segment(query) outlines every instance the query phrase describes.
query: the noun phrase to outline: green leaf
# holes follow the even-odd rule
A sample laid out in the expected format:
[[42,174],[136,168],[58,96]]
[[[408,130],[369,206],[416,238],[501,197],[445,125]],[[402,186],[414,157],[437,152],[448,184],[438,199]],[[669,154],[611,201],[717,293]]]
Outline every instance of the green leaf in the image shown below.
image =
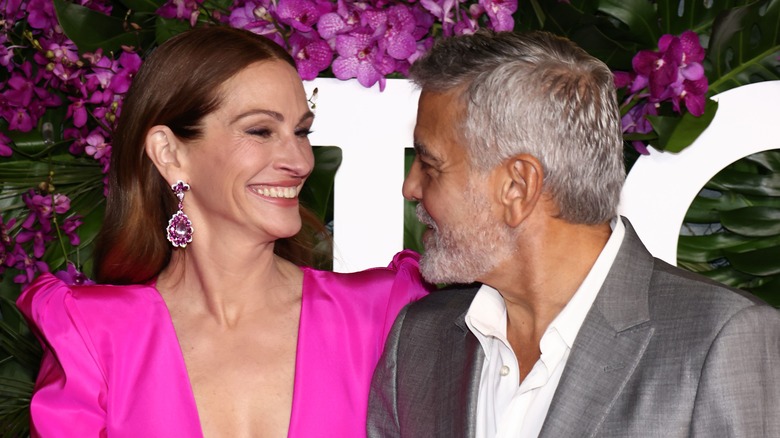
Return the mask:
[[727,258],[732,267],[742,272],[753,275],[759,276],[763,276],[780,274],[780,245],[776,245],[769,247],[756,249],[756,250],[741,252],[734,252],[727,250],[724,251]]
[[729,266],[712,269],[690,269],[711,279],[722,283],[732,287],[741,287],[753,281],[756,277],[736,270]]
[[780,196],[780,173],[763,174],[758,174],[733,170],[727,168],[717,174],[706,186],[719,190],[724,191],[730,190],[749,195],[775,196]]
[[726,248],[738,246],[750,241],[749,238],[728,233],[714,233],[709,235],[699,236],[680,236],[678,242],[678,259],[687,262],[707,262],[715,260],[724,256],[724,249]]
[[731,231],[738,234],[746,236],[771,236],[780,234],[780,208],[758,207],[747,207],[745,208],[722,212],[720,216],[722,225]]
[[655,47],[660,36],[658,25],[658,18],[653,3],[648,0],[600,0],[598,10],[612,16],[626,25],[632,34],[649,47]]
[[749,288],[750,292],[757,296],[776,308],[780,308],[780,277],[776,276],[769,279],[769,280],[756,287]]
[[780,150],[771,150],[753,154],[742,159],[743,161],[754,164],[759,166],[768,172],[780,172]]
[[[404,229],[403,248],[410,249],[422,254],[424,251],[424,247],[422,243],[422,236],[427,227],[418,220],[416,213],[416,207],[417,203],[409,200],[404,200]],[[405,175],[408,175],[415,157],[415,151],[411,148],[405,148]]]
[[657,9],[663,33],[678,35],[687,30],[691,30],[699,34],[709,34],[715,20],[720,13],[738,5],[748,3],[748,1],[718,0],[709,2],[701,0],[657,0]]
[[106,15],[82,6],[63,0],[53,0],[58,20],[66,35],[76,44],[80,53],[93,52],[100,48],[105,52],[119,52],[122,45],[131,46],[139,46],[143,38],[140,34],[145,31],[127,31],[124,20]]
[[37,369],[40,362],[42,352],[39,344],[29,330],[24,319],[16,308],[14,302],[5,298],[0,298],[0,313],[3,317],[0,320],[0,350],[4,351],[13,356],[16,361],[24,367],[28,369]]
[[141,12],[152,13],[156,12],[159,8],[165,4],[165,0],[119,0],[120,4],[121,3],[130,10]]
[[169,39],[174,36],[191,29],[191,27],[188,22],[175,19],[167,19],[159,16],[156,18],[155,31],[155,39],[158,44],[162,44]]
[[774,197],[744,195],[733,191],[725,191],[718,196],[700,196],[695,197],[685,217],[685,222],[698,223],[713,223],[720,222],[720,213],[752,206],[761,207],[765,207],[780,208],[780,198]]
[[589,53],[605,62],[614,70],[630,70],[632,58],[638,50],[647,46],[645,43],[640,43],[640,38],[634,35],[625,28],[616,26],[615,20],[597,12],[601,0],[573,0],[569,2],[546,1],[542,2],[518,2],[518,9],[514,16],[516,31],[527,30],[545,30],[569,38]]
[[332,219],[332,198],[335,177],[336,173],[342,162],[342,152],[340,148],[336,146],[321,146],[313,148],[315,159],[315,165],[312,172],[301,191],[300,196],[301,202],[305,205],[321,219],[326,222]]
[[712,100],[707,100],[704,113],[699,117],[694,116],[688,112],[684,112],[682,117],[662,116],[648,116],[648,119],[658,135],[658,139],[657,143],[653,143],[657,148],[669,152],[679,152],[692,144],[709,125],[717,112],[718,104]]
[[734,8],[721,15],[713,26],[707,58],[707,76],[710,82],[709,90],[713,93],[720,93],[729,89],[755,82],[780,79],[780,5],[780,0],[766,0],[754,2],[746,6]]

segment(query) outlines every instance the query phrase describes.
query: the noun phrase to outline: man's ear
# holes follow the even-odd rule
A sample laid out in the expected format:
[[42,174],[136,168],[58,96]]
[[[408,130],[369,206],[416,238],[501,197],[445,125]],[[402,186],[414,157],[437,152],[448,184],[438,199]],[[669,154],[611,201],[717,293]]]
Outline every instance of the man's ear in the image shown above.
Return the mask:
[[164,179],[171,184],[180,179],[184,180],[182,165],[181,161],[182,157],[182,146],[179,140],[167,126],[163,125],[156,125],[149,130],[145,138],[145,151],[147,155],[154,164]]
[[502,164],[501,175],[502,175],[500,200],[504,208],[504,220],[507,225],[514,228],[520,225],[536,206],[542,194],[544,174],[542,163],[531,154],[519,154],[508,159]]

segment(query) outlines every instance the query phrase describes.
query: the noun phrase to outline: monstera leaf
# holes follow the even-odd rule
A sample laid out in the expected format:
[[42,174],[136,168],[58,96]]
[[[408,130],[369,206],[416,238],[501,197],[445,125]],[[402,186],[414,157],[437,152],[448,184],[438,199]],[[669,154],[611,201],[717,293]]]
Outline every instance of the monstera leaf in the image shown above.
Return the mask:
[[719,93],[738,86],[755,82],[780,79],[780,15],[780,0],[766,0],[751,3],[745,6],[732,9],[720,15],[713,26],[708,53],[709,62],[707,75],[710,80],[710,92]]
[[693,0],[657,0],[657,13],[662,33],[678,35],[687,30],[692,30],[698,34],[709,33],[718,15],[732,8],[750,3],[752,1],[721,0],[715,1]]
[[752,155],[736,162],[719,172],[705,187],[693,202],[685,218],[683,229],[688,235],[680,236],[678,247],[678,265],[735,287],[744,288],[780,308],[780,248],[780,149]]

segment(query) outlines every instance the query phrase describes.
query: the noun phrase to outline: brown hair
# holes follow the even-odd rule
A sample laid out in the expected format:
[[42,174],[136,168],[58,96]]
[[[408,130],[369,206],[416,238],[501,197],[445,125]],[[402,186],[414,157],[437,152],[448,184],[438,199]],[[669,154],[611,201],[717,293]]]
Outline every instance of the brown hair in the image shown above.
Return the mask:
[[[156,276],[170,261],[172,249],[164,236],[168,218],[177,208],[175,196],[145,152],[144,144],[147,133],[155,125],[167,125],[179,139],[192,141],[202,136],[201,120],[221,104],[218,91],[223,83],[251,64],[268,60],[280,60],[295,67],[295,62],[287,52],[272,41],[248,31],[226,27],[207,27],[194,29],[171,38],[155,50],[140,68],[126,97],[118,125],[113,137],[111,164],[109,172],[109,191],[103,225],[98,236],[95,254],[96,265],[95,276],[100,283],[128,284],[145,282]],[[311,260],[310,241],[300,234],[277,244],[276,253],[298,264],[308,264]],[[303,211],[304,233],[322,229],[313,214]]]

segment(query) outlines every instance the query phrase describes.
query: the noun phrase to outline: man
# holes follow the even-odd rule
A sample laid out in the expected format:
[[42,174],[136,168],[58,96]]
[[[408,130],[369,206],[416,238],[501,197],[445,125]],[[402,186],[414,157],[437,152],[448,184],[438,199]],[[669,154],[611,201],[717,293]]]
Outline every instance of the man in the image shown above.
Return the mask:
[[626,219],[617,217],[616,210],[624,177],[620,121],[611,71],[606,66],[567,40],[544,33],[514,34],[481,33],[447,39],[412,67],[411,77],[422,88],[415,131],[416,158],[403,189],[405,198],[418,200],[418,216],[429,227],[424,238],[426,252],[421,262],[422,273],[430,282],[481,283],[437,292],[400,313],[374,376],[367,429],[370,437],[487,437],[696,436],[780,437],[780,313],[750,296],[652,258]]

